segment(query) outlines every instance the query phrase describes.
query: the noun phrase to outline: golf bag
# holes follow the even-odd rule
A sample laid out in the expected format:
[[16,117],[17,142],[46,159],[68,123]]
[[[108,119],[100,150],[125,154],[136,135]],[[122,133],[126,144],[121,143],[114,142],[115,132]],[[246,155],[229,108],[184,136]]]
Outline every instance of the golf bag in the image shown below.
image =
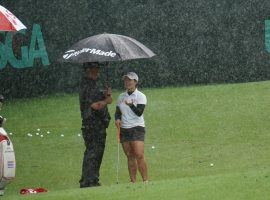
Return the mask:
[[15,171],[16,165],[15,160],[15,156],[12,142],[10,140],[6,132],[3,127],[0,127],[0,195],[3,195],[4,189],[7,184],[15,177]]

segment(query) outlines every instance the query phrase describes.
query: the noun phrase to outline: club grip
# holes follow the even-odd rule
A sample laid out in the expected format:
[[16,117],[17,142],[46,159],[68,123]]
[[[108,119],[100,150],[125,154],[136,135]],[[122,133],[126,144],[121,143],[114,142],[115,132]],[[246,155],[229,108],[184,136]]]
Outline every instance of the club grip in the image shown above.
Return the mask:
[[117,142],[120,143],[120,127],[117,127]]

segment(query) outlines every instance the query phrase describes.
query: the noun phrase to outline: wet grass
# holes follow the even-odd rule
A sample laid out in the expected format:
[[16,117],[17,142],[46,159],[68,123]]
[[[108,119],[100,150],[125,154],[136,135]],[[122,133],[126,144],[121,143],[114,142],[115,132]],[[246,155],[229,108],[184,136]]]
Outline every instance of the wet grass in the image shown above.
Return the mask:
[[[77,94],[71,95],[60,95],[8,102],[0,112],[8,118],[6,129],[14,134],[11,137],[15,147],[17,162],[17,178],[8,186],[4,199],[18,199],[20,188],[37,187],[43,187],[49,190],[47,194],[29,196],[29,199],[86,199],[92,196],[99,200],[104,199],[265,199],[269,196],[270,174],[270,133],[270,108],[270,81],[266,82],[208,86],[154,89],[143,89],[149,101],[145,111],[147,130],[145,152],[148,162],[151,181],[149,185],[137,184],[131,186],[128,182],[128,176],[125,158],[121,150],[120,175],[120,184],[116,186],[116,158],[117,152],[116,131],[112,122],[108,130],[107,144],[101,171],[101,180],[103,187],[92,189],[77,189],[80,176],[83,147],[82,137],[78,136],[80,132],[80,117]],[[115,100],[110,108],[113,117]],[[37,128],[44,137],[36,136]],[[114,100],[120,92],[114,91]],[[30,132],[34,137],[26,136]]]

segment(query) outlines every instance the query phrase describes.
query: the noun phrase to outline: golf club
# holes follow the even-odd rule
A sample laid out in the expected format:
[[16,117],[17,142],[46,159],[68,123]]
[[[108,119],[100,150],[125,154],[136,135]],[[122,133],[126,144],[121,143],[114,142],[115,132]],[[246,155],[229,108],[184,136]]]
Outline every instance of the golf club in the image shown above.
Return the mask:
[[119,181],[119,170],[120,158],[120,154],[119,156],[120,152],[120,127],[117,127],[117,144],[118,142],[117,151],[117,176],[116,174],[117,178],[116,176],[117,182],[118,185]]

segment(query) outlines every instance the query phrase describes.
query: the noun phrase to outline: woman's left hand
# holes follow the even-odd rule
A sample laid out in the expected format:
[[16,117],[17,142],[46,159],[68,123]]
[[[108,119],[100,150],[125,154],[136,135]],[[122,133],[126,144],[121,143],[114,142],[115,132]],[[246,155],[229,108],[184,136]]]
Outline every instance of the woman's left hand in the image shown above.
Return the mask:
[[120,129],[121,125],[121,120],[119,119],[118,118],[115,122],[115,127],[116,125],[117,129]]

